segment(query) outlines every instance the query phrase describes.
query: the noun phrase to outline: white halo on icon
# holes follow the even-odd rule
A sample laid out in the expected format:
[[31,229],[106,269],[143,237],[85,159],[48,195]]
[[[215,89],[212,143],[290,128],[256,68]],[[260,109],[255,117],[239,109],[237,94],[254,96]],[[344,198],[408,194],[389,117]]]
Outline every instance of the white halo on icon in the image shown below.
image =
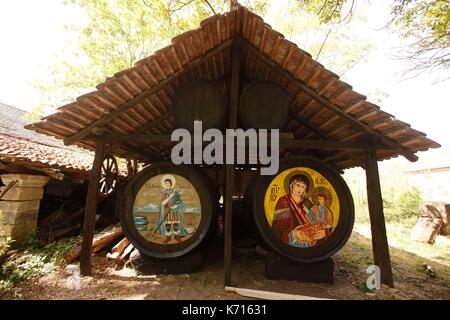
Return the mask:
[[165,182],[166,180],[170,180],[172,185],[172,188],[174,188],[176,184],[176,180],[174,176],[169,174],[165,174],[161,179],[160,184],[161,182],[161,186],[164,190],[166,187]]

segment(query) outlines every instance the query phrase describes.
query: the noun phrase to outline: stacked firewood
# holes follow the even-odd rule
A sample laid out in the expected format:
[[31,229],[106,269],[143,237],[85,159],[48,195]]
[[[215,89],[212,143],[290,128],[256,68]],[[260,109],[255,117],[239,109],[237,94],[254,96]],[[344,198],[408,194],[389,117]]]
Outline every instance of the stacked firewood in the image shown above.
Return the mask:
[[426,202],[421,206],[419,219],[417,223],[411,231],[411,239],[422,242],[433,244],[438,234],[445,235],[450,235],[450,226],[449,222],[450,218],[450,205],[442,202]]
[[[108,227],[102,231],[98,234],[94,236],[92,246],[92,252],[95,253],[101,250],[109,245],[115,240],[123,235],[123,231],[121,225],[113,225]],[[66,255],[65,259],[67,263],[71,263],[77,259],[80,255],[82,246],[80,245],[71,251]]]
[[126,262],[131,253],[134,249],[134,247],[130,242],[129,244],[129,240],[125,237],[120,241],[112,248],[110,253],[107,254],[107,259],[116,262],[117,264],[121,264]]
[[[116,262],[116,264],[122,264],[126,262],[131,253],[134,249],[133,245],[129,242],[127,238],[123,238],[123,231],[121,225],[117,224],[108,227],[96,235],[94,236],[92,246],[92,254],[96,253],[113,245],[111,252],[108,252],[107,259]],[[68,253],[65,257],[66,263],[71,263],[75,261],[80,255],[82,246],[80,245]],[[118,239],[122,239],[121,240],[117,242]]]
[[39,235],[42,241],[50,242],[61,238],[75,235],[79,233],[82,227],[82,223],[84,216],[85,208],[75,201],[68,200],[59,209],[40,221],[39,226]]

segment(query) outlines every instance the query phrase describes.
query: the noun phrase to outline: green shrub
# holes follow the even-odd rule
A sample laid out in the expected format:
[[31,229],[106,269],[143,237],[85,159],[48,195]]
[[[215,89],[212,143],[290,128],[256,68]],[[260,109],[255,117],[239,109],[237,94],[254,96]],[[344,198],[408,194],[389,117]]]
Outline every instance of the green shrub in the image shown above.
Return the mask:
[[1,239],[0,237],[0,256],[1,256],[7,252],[10,249],[11,245],[12,242],[10,238]]
[[31,236],[23,245],[19,254],[14,258],[9,260],[5,263],[0,271],[0,289],[6,289],[11,288],[24,281],[27,281],[49,273],[57,269],[65,263],[64,257],[66,253],[76,247],[81,242],[79,237],[70,238],[59,241],[53,242],[45,246],[40,246],[36,236]]
[[391,201],[385,200],[383,202],[384,207],[385,217],[387,221],[396,222],[408,221],[413,220],[418,216],[419,209],[422,202],[422,198],[419,190],[413,187],[401,193],[397,196]]

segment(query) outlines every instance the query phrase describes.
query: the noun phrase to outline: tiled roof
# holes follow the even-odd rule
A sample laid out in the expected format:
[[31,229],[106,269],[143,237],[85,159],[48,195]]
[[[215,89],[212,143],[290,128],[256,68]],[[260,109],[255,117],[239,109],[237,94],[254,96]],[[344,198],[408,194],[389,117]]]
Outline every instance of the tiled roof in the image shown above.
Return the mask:
[[31,169],[35,167],[38,168],[50,168],[59,170],[63,172],[68,172],[86,175],[90,171],[93,160],[93,153],[77,147],[71,146],[65,146],[62,141],[52,137],[46,136],[24,128],[26,121],[24,117],[26,112],[12,106],[0,102],[0,162],[9,163],[26,166]]

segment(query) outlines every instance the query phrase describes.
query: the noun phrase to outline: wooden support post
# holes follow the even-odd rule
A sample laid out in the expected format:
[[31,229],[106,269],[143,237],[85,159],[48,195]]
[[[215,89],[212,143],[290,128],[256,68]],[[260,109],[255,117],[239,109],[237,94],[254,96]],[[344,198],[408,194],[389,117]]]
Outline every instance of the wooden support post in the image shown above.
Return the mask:
[[389,249],[386,232],[385,220],[384,218],[382,196],[381,191],[379,174],[377,161],[376,150],[372,145],[365,150],[366,172],[366,178],[368,203],[371,226],[373,253],[375,265],[379,266],[381,273],[381,282],[391,287],[394,287]]
[[88,189],[84,221],[84,230],[82,246],[80,258],[80,273],[83,275],[91,275],[91,263],[92,245],[95,228],[95,219],[97,208],[97,203],[99,184],[102,162],[103,162],[105,147],[105,138],[102,136],[97,138],[95,155],[91,172]]
[[[234,176],[234,164],[226,164],[225,169],[225,211],[224,246],[224,286],[231,286],[231,275],[232,253],[232,211]],[[238,101],[240,69],[240,53],[237,47],[233,46],[232,57],[231,91],[229,123],[229,128],[233,129],[237,127]]]

